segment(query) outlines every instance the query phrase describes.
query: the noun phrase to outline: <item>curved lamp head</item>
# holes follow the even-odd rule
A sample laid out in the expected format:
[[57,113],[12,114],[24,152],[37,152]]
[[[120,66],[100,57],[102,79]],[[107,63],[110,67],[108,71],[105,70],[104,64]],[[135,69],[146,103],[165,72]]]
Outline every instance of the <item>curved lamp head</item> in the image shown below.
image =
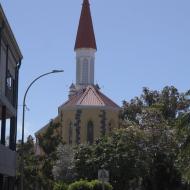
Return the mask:
[[52,70],[52,73],[55,73],[64,72],[64,70]]

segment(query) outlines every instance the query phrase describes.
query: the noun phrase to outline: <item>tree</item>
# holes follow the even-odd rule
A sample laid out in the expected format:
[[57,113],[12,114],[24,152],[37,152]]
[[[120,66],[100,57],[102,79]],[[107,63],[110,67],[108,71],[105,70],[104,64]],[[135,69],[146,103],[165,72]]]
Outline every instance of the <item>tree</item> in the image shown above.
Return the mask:
[[[176,178],[180,178],[180,174],[186,181],[190,181],[190,166],[186,166],[189,161],[189,151],[190,143],[189,145],[190,133],[189,127],[190,120],[189,113],[190,101],[186,97],[190,94],[190,90],[185,93],[179,93],[177,89],[173,86],[169,87],[167,86],[161,91],[153,91],[146,88],[143,89],[143,93],[140,97],[138,101],[136,101],[136,105],[134,110],[134,99],[129,103],[125,103],[123,107],[123,117],[127,121],[129,117],[127,114],[132,115],[127,111],[132,109],[133,117],[129,118],[138,124],[142,127],[151,129],[152,138],[153,142],[163,142],[162,135],[165,139],[169,139],[169,134],[172,134],[173,142],[176,146],[171,146],[163,150],[159,153],[159,160],[157,157],[155,160],[152,167],[159,166],[159,162],[158,164],[154,163],[160,161],[160,159],[163,160],[163,167],[165,164],[165,169],[167,165],[171,167],[171,162],[176,169],[172,168],[175,170]],[[161,148],[163,147],[167,147],[167,141],[165,141],[165,145],[159,143]],[[160,169],[154,172],[157,175]],[[172,153],[171,154],[169,159],[168,152]],[[157,136],[157,140],[155,140],[155,135]],[[166,180],[160,179],[161,182]],[[166,134],[165,137],[161,134]],[[164,159],[167,157],[168,161]],[[163,175],[164,177],[164,171],[162,171]],[[136,108],[138,104],[138,110]],[[162,128],[166,126],[166,129]],[[179,171],[176,171],[177,167]],[[151,176],[155,176],[152,173]],[[159,179],[158,175],[156,178]],[[163,154],[166,154],[165,157]],[[163,178],[166,179],[166,177]]]
[[109,137],[99,139],[96,144],[91,146],[89,145],[83,145],[79,146],[75,153],[74,162],[74,166],[79,178],[96,179],[98,173],[98,169],[103,168],[109,170],[110,174],[110,181],[113,186],[118,189],[128,189],[136,183],[140,182],[142,178],[146,172],[146,160],[148,159],[145,154],[146,150],[145,146],[146,144],[146,135],[139,128],[135,127],[131,127],[126,129],[122,129],[113,133],[113,135]]
[[177,129],[177,134],[178,148],[179,146],[178,153],[178,158],[177,162],[178,166],[179,167],[182,174],[182,176],[186,182],[190,183],[190,146],[190,112],[180,114],[177,120],[177,124],[176,131]]
[[[28,190],[32,190],[36,188],[41,179],[40,178],[38,174],[39,172],[39,167],[38,167],[40,163],[39,159],[35,155],[34,142],[32,136],[29,136],[23,146],[23,150],[20,143],[17,146],[17,165],[20,166],[21,164],[21,151],[23,151],[24,169],[24,187],[27,187]],[[17,179],[21,178],[20,177],[20,168],[17,172]]]
[[74,166],[79,178],[88,179],[97,179],[97,173],[99,168],[104,168],[110,171],[110,183],[117,189],[133,189],[137,188],[152,189],[156,190],[160,188],[162,189],[173,188],[181,185],[180,174],[174,164],[176,156],[175,153],[176,147],[172,132],[167,129],[157,131],[152,137],[152,129],[143,129],[138,126],[132,126],[114,132],[110,137],[100,139],[96,144],[91,146],[87,145],[81,145],[75,153],[74,162]]
[[60,143],[63,143],[63,140],[59,130],[61,126],[60,123],[55,123],[52,121],[51,120],[49,125],[45,130],[45,132],[38,135],[39,143],[39,145],[43,150],[45,154],[45,155],[50,156],[55,156],[54,153],[55,153],[57,148]]
[[[179,136],[177,122],[181,114],[186,113],[190,105],[190,103],[185,98],[186,93],[179,93],[175,87],[171,86],[172,87],[166,87],[161,91],[152,91],[147,88],[143,88],[143,94],[139,97],[132,99],[129,103],[125,101],[123,103],[123,108],[121,113],[122,129],[114,132],[111,136],[99,139],[96,144],[91,146],[87,145],[83,145],[79,146],[74,155],[74,168],[79,177],[86,179],[93,179],[97,178],[97,173],[98,169],[103,168],[110,170],[110,181],[114,188],[121,189],[135,189],[135,188],[156,190],[161,189],[182,189],[183,181],[181,178],[184,173],[179,167],[184,168],[184,162],[181,155],[186,154],[187,161],[189,157],[188,151],[184,149],[179,150],[179,146],[183,139],[189,146],[190,138],[188,137],[184,139],[184,134],[180,133],[182,137]],[[186,126],[184,130],[188,130]]]
[[[23,151],[24,161],[24,187],[27,187],[28,190],[32,190],[36,188],[37,187],[42,187],[45,189],[50,190],[54,187],[53,186],[54,181],[52,172],[53,166],[57,158],[56,151],[57,148],[60,143],[62,143],[62,139],[60,135],[60,133],[58,133],[59,128],[59,124],[55,124],[51,122],[49,127],[46,130],[41,136],[38,136],[39,140],[39,143],[44,152],[44,154],[39,156],[35,155],[35,145],[32,137],[30,136],[28,137],[26,142],[24,144],[22,150],[20,144],[17,145],[18,161],[18,165],[20,165],[21,159],[20,154],[21,156],[21,151]],[[18,172],[18,179],[20,175]]]
[[72,170],[73,152],[73,148],[67,145],[60,144],[57,149],[57,158],[58,158],[53,167],[53,175],[55,180],[60,181],[60,180],[65,182],[66,183],[71,182],[75,177],[74,171]]
[[41,176],[42,180],[40,185],[45,189],[49,190],[53,189],[54,178],[52,173],[53,167],[58,157],[57,156],[56,151],[58,146],[63,143],[62,137],[59,131],[60,129],[60,124],[58,123],[53,123],[53,121],[51,121],[49,126],[48,127],[45,131],[45,132],[38,136],[39,141],[39,145],[42,149],[44,151],[44,155],[40,155],[40,163],[39,168],[40,166],[39,176]]
[[[170,189],[174,190],[181,189],[186,190],[189,188],[190,176],[190,160],[189,156],[190,152],[190,100],[185,99],[187,95],[190,95],[190,91],[181,94],[174,86],[166,87],[160,91],[154,91],[144,87],[142,95],[133,99],[129,102],[124,101],[121,113],[121,129],[113,131],[112,135],[106,136],[102,135],[93,145],[85,144],[77,146],[73,153],[72,147],[64,146],[59,131],[59,124],[51,123],[49,127],[39,138],[39,142],[45,153],[39,157],[34,157],[32,141],[25,143],[26,165],[26,177],[29,178],[27,171],[33,175],[31,179],[26,180],[29,185],[34,181],[38,180],[42,187],[48,190],[53,188],[54,179],[57,181],[56,188],[64,188],[63,182],[69,183],[74,180],[85,179],[92,180],[97,178],[98,170],[102,168],[109,170],[110,174],[110,181],[114,188],[118,190],[129,189],[133,190],[137,189],[144,190],[166,190]],[[76,116],[76,121],[75,125],[78,126],[78,134],[77,142],[80,142],[80,115],[81,111],[79,109]]]

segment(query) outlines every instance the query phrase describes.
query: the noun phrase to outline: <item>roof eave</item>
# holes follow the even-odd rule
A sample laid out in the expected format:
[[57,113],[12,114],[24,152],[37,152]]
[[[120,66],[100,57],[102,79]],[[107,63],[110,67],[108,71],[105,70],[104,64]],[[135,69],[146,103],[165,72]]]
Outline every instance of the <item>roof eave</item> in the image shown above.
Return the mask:
[[2,5],[0,3],[0,13],[2,16],[4,23],[5,21],[5,25],[7,28],[8,32],[13,44],[14,45],[20,60],[24,59],[23,58],[23,56],[20,49],[15,37],[13,32],[8,21],[3,9]]

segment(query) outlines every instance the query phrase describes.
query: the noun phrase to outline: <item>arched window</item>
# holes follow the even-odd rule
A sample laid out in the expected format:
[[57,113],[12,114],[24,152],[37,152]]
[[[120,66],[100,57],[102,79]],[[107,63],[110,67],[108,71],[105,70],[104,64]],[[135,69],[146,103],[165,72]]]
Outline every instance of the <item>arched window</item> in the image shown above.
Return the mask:
[[68,140],[69,144],[72,144],[73,135],[72,122],[69,123],[68,132]]
[[82,80],[83,85],[84,84],[88,83],[88,60],[86,59],[84,59],[83,64],[83,69]]
[[90,120],[87,124],[87,141],[89,144],[93,144],[94,140],[94,128],[92,120],[91,122]]
[[80,75],[81,71],[81,63],[79,58],[77,58],[77,59],[76,63],[77,61],[76,68],[76,73],[77,83],[81,83],[81,79],[82,81],[81,77],[81,73]]

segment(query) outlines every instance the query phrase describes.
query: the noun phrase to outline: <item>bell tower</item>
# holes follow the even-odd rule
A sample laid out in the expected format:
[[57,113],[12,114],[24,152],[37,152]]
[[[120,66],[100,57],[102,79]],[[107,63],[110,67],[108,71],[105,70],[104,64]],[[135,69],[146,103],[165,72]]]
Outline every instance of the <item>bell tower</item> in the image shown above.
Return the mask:
[[88,0],[83,0],[83,2],[81,14],[80,18],[79,23],[76,40],[74,49],[76,53],[76,89],[84,88],[85,87],[89,85],[94,85],[94,72],[95,54],[97,50],[96,42],[94,32],[91,14],[90,9],[90,5]]

